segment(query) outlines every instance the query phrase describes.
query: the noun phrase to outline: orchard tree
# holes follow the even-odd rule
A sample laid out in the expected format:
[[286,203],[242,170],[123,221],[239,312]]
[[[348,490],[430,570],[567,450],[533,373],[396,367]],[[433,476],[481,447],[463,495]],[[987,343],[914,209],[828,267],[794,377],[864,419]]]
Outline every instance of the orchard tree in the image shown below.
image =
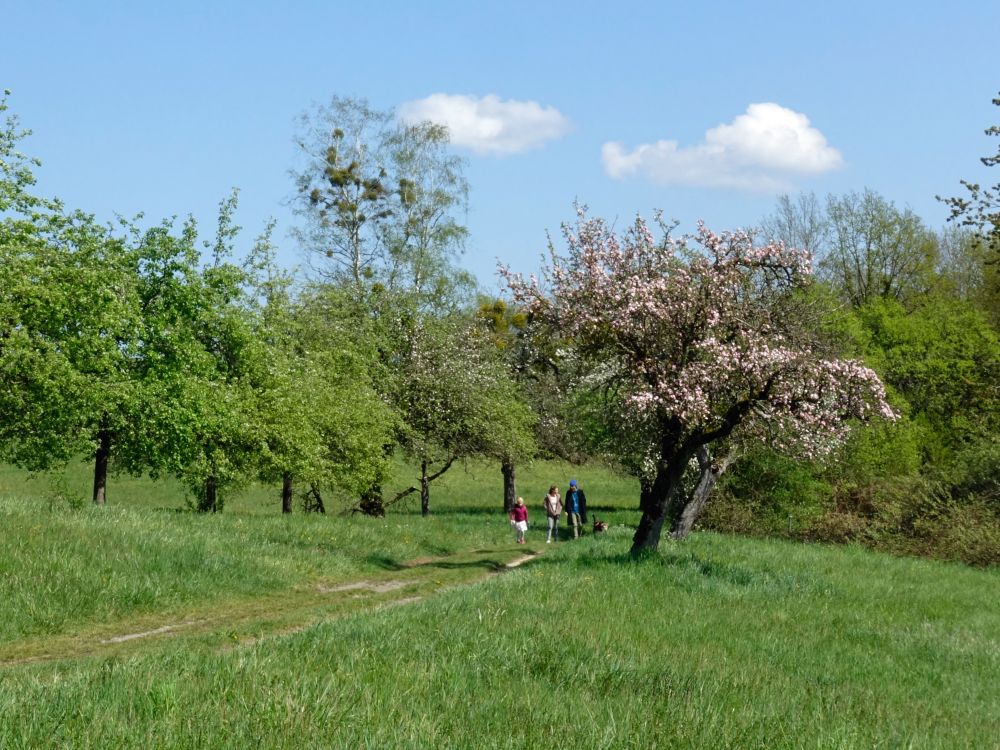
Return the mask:
[[310,287],[294,299],[282,301],[271,292],[264,318],[269,321],[265,331],[276,346],[270,365],[274,384],[265,397],[269,404],[261,417],[267,436],[267,450],[262,469],[263,478],[283,480],[283,510],[291,510],[293,480],[303,482],[306,508],[326,512],[322,494],[328,487],[357,496],[383,480],[389,469],[384,445],[391,444],[397,427],[393,411],[375,389],[372,378],[375,356],[371,342],[358,337],[351,317],[329,287]]
[[192,465],[192,446],[205,423],[198,418],[226,401],[211,384],[216,358],[205,348],[207,316],[196,314],[214,303],[205,299],[193,221],[176,236],[168,223],[144,232],[124,221],[124,234],[96,223],[92,217],[30,195],[33,162],[16,151],[17,141],[24,135],[10,117],[0,135],[0,301],[0,444],[7,459],[31,469],[47,469],[84,454],[94,457],[94,503],[105,504],[109,467],[133,473],[180,473]]
[[[248,468],[247,455],[254,455],[253,430],[249,427],[256,399],[252,389],[236,389],[224,373],[249,361],[246,352],[237,357],[235,343],[259,344],[248,332],[247,314],[232,302],[242,277],[234,267],[224,267],[217,255],[209,265],[203,264],[196,223],[190,218],[177,230],[170,220],[145,230],[128,227],[138,264],[137,292],[141,311],[141,330],[132,368],[142,396],[137,405],[137,416],[126,439],[120,442],[114,456],[116,464],[131,471],[147,471],[154,475],[171,474],[183,478],[198,499],[197,506],[205,510],[218,509],[217,491],[238,473],[242,476]],[[216,244],[231,228],[226,217],[219,228]],[[223,202],[224,217],[235,208],[235,197]],[[242,472],[232,470],[239,463]]]
[[517,433],[519,437],[505,442],[499,455],[503,487],[503,510],[508,514],[514,506],[517,497],[516,472],[518,464],[534,457],[538,450],[537,436],[533,434],[538,428],[539,424],[531,397],[536,389],[531,388],[531,382],[537,373],[530,348],[526,344],[527,317],[509,305],[502,299],[481,302],[475,316],[481,325],[477,331],[478,336],[486,335],[486,344],[491,346],[505,366],[516,390],[516,400],[531,410],[534,429],[530,432],[522,430]]
[[259,477],[265,481],[280,482],[282,487],[282,512],[292,512],[295,483],[302,483],[308,507],[324,513],[323,491],[332,487],[355,496],[384,478],[388,468],[383,446],[391,437],[394,424],[392,413],[371,388],[364,366],[350,351],[320,350],[298,352],[294,357],[273,361],[267,385],[260,393],[258,423],[262,440]]
[[[240,229],[233,221],[238,196],[235,190],[229,198],[221,202],[215,239],[204,243],[210,257],[192,280],[193,305],[185,321],[200,346],[207,364],[190,383],[197,417],[194,424],[192,454],[182,473],[198,496],[198,510],[213,512],[222,508],[217,492],[227,485],[238,485],[249,481],[258,471],[267,446],[266,419],[276,385],[272,361],[280,355],[269,336],[268,326],[262,315],[259,284],[255,283],[256,250],[243,264],[236,260],[235,245]],[[258,248],[269,245],[269,231],[257,241]]]
[[[130,443],[145,392],[134,367],[143,338],[138,290],[138,257],[133,248],[83,212],[66,212],[60,203],[32,195],[36,162],[18,151],[18,142],[28,134],[7,114],[0,132],[0,381],[0,450],[7,460],[33,470],[49,469],[82,454],[94,457],[94,503],[104,504],[111,447]],[[7,112],[6,95],[0,101],[0,115]]]
[[[403,425],[400,440],[405,451],[419,462],[421,470],[419,484],[422,515],[429,515],[430,483],[445,473],[455,461],[477,455],[501,459],[509,455],[521,455],[529,451],[532,440],[533,414],[519,397],[516,384],[490,341],[478,334],[475,323],[462,315],[435,319],[425,319],[408,334],[406,348],[399,353],[393,401],[399,411]],[[398,495],[397,499],[419,488],[411,487]]]
[[587,219],[582,210],[575,228],[564,227],[569,253],[560,256],[554,247],[542,281],[504,272],[517,301],[567,345],[566,356],[575,358],[587,374],[580,384],[600,397],[605,423],[619,460],[640,479],[642,517],[633,539],[633,554],[657,548],[664,524],[672,531],[678,529],[690,496],[683,492],[683,474],[700,449],[745,431],[776,427],[774,432],[806,453],[821,453],[846,435],[849,418],[894,417],[876,374],[856,361],[826,359],[818,355],[795,323],[784,318],[782,302],[810,283],[810,255],[779,243],[756,246],[748,233],[714,234],[702,226],[692,240],[670,238],[668,230],[659,242],[641,218],[620,238],[601,220]]
[[85,215],[67,217],[53,216],[36,236],[12,246],[0,241],[0,307],[4,319],[0,333],[0,367],[5,381],[0,400],[0,427],[9,460],[31,469],[46,469],[86,453],[95,457],[93,502],[104,505],[111,445],[124,441],[136,419],[143,393],[133,365],[139,346],[141,328],[134,260],[120,243]]

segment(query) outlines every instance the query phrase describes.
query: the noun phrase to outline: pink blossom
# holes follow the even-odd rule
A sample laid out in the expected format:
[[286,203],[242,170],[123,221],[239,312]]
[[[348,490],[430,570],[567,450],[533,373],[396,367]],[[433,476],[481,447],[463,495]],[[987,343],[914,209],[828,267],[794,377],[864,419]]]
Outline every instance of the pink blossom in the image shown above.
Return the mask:
[[819,359],[805,343],[795,343],[795,329],[777,313],[780,302],[809,283],[812,271],[811,254],[776,242],[757,246],[747,232],[713,233],[701,224],[692,237],[656,239],[645,222],[639,218],[619,237],[601,219],[588,219],[582,212],[575,227],[562,227],[568,254],[560,256],[553,247],[541,281],[500,269],[515,298],[555,335],[571,343],[575,355],[599,367],[605,386],[613,383],[620,396],[618,413],[610,416],[622,424],[643,425],[653,453],[667,427],[682,426],[677,441],[737,431],[749,436],[781,435],[787,447],[807,455],[818,455],[844,440],[850,420],[895,417],[876,374],[857,361]]

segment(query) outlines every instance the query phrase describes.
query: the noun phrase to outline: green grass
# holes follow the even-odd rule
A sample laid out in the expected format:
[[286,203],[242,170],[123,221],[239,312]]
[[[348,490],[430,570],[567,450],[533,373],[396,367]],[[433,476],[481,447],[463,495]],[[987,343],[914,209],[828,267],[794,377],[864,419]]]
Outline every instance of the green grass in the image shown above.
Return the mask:
[[[376,572],[410,559],[509,543],[510,530],[502,510],[502,483],[497,468],[474,464],[456,469],[433,485],[433,516],[421,519],[416,501],[395,506],[384,520],[343,514],[281,516],[272,488],[254,487],[232,499],[222,514],[201,515],[185,511],[184,489],[173,482],[119,479],[119,499],[100,509],[87,504],[73,511],[63,501],[52,501],[51,477],[30,477],[6,466],[0,474],[0,526],[8,543],[0,546],[0,608],[0,643],[30,636],[62,634],[73,628],[160,611],[180,615],[191,607],[212,599],[245,597],[316,580],[340,580]],[[535,492],[540,498],[550,483],[547,475],[567,475],[569,466],[539,462],[523,471],[522,487],[546,484]],[[629,499],[630,482],[600,469],[591,469],[600,498],[612,487],[615,497]],[[87,482],[85,467],[75,466],[57,480],[72,490]],[[626,520],[636,513],[623,509],[611,512]],[[542,514],[536,507],[533,522],[543,524]]]
[[[500,473],[474,467],[436,494],[436,516],[423,520],[412,507],[381,521],[351,517],[267,516],[233,502],[217,517],[157,510],[154,500],[100,510],[50,510],[42,496],[0,500],[0,652],[16,653],[18,644],[59,648],[81,634],[198,611],[223,613],[215,625],[73,658],[0,666],[0,748],[43,747],[474,747],[991,748],[1000,736],[1000,573],[929,561],[893,558],[854,547],[832,547],[699,534],[639,563],[627,558],[631,530],[618,524],[605,536],[547,546],[536,523],[528,548],[545,554],[515,571],[483,580],[483,559],[508,559],[519,551],[503,518],[494,512]],[[226,618],[249,602],[290,607],[314,580],[373,580],[406,575],[423,601],[384,609],[396,594],[341,600],[337,606],[301,600],[300,617],[270,628]],[[614,523],[635,521],[628,484],[595,469],[576,475]],[[540,465],[519,475],[529,501],[551,481],[566,484],[566,467]],[[448,559],[401,571],[401,561],[434,555]],[[463,551],[486,549],[478,558]]]

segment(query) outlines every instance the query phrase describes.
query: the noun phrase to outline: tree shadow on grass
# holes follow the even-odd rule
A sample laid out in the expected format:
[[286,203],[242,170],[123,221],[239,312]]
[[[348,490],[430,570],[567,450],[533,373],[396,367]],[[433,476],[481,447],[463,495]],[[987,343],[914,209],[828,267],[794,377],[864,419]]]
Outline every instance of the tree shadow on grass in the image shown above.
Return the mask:
[[[433,556],[411,560],[401,561],[394,557],[382,554],[373,554],[366,557],[365,562],[371,566],[391,571],[400,571],[421,568],[459,569],[466,568],[482,567],[491,570],[507,569],[507,563],[493,558],[479,558],[471,560],[460,560],[448,559],[455,556],[454,551],[448,548],[425,547]],[[509,553],[510,549],[502,548],[477,548],[472,554],[479,555],[487,555],[505,553]],[[523,552],[532,555],[540,555],[540,551],[527,549]]]
[[[585,539],[577,540],[564,537],[554,545],[548,545],[544,542],[529,542],[524,552],[535,557],[530,562],[531,567],[540,566],[556,566],[586,568],[607,568],[625,565],[632,565],[637,563],[627,551],[623,552],[617,545],[605,544],[602,538],[589,545]],[[557,552],[564,548],[571,548],[579,543],[583,549],[582,554],[563,556]],[[546,552],[556,553],[550,555]]]
[[[452,505],[436,508],[432,504],[430,513],[430,517],[437,516],[464,515],[487,516],[503,517],[506,515],[501,505],[494,506]],[[422,513],[418,505],[415,509],[401,509],[392,511],[401,515],[419,515]]]
[[713,579],[741,586],[752,585],[759,577],[754,571],[745,567],[700,556],[688,549],[679,548],[674,546],[650,555],[650,560],[664,567],[686,572],[692,572],[708,579]]
[[722,560],[699,554],[682,543],[669,543],[658,551],[647,551],[637,556],[625,553],[602,556],[594,555],[582,556],[575,562],[584,567],[595,567],[613,565],[653,566],[671,570],[674,582],[685,586],[698,581],[708,585],[776,592],[783,596],[809,594],[829,590],[829,585],[809,574],[798,571],[755,566],[744,561],[734,561]]
[[[610,565],[657,566],[696,571],[705,576],[718,576],[723,569],[734,567],[709,559],[698,556],[691,550],[683,547],[683,543],[667,541],[658,550],[644,550],[634,553],[630,550],[621,551],[620,548],[603,550],[598,547],[592,547],[578,557],[563,561],[583,567],[597,567]],[[599,545],[601,537],[597,536]]]
[[387,555],[374,554],[366,557],[365,562],[370,565],[386,570],[397,571],[405,569],[406,566],[401,563],[396,559]]
[[482,568],[489,571],[498,571],[507,569],[506,563],[492,559],[481,559],[479,560],[460,562],[445,561],[429,562],[416,567],[425,567],[450,570],[455,569],[461,569]]

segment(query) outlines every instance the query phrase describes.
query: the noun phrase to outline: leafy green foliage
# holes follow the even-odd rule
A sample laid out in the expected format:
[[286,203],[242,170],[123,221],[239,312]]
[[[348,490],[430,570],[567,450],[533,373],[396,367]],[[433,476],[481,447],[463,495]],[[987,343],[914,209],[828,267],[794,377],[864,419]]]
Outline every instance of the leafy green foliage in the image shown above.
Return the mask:
[[274,265],[269,228],[244,263],[236,262],[236,194],[222,202],[215,239],[203,244],[210,257],[204,263],[195,222],[188,220],[177,232],[170,221],[143,231],[134,222],[122,222],[120,235],[80,213],[65,213],[57,203],[31,198],[26,192],[33,180],[29,162],[13,149],[18,133],[9,120],[4,143],[4,191],[7,213],[0,218],[0,374],[0,455],[34,471],[57,467],[81,455],[95,455],[95,500],[103,500],[103,473],[108,462],[119,471],[183,476],[202,510],[220,510],[224,499],[217,494],[261,475],[292,472],[311,482],[334,482],[354,488],[368,483],[385,461],[382,448],[391,426],[387,412],[351,355],[329,341],[310,349],[295,321],[289,281]]
[[721,480],[721,496],[707,505],[703,523],[710,528],[723,528],[741,533],[764,534],[781,536],[790,531],[802,529],[822,514],[828,506],[832,491],[830,485],[822,480],[816,465],[799,461],[765,448],[756,448],[743,457]]
[[946,461],[948,452],[981,436],[996,433],[1000,428],[1000,411],[997,407],[997,395],[1000,391],[1000,340],[980,312],[959,301],[928,296],[909,314],[897,301],[876,300],[858,312],[870,336],[866,357],[908,403],[911,419],[927,426],[924,450],[926,459],[933,462]]
[[[825,256],[821,268],[830,286],[853,307],[827,311],[822,335],[835,347],[864,358],[886,383],[891,403],[902,416],[896,423],[860,427],[836,460],[813,468],[813,477],[827,487],[828,502],[809,527],[777,532],[831,541],[858,541],[892,551],[962,559],[980,565],[996,561],[1000,508],[997,504],[1000,470],[996,436],[1000,430],[1000,359],[991,292],[994,191],[967,182],[969,198],[947,199],[956,224],[934,237],[910,211],[901,211],[873,192],[828,199],[825,213],[813,197],[780,200],[776,213],[764,221],[764,234],[794,243],[808,242]],[[766,533],[764,525],[739,509],[754,493],[731,484],[721,500],[734,519],[728,522],[721,507],[711,514],[712,527]],[[991,167],[997,159],[988,157],[983,163]]]
[[266,411],[279,421],[272,430],[276,471],[290,472],[298,479],[320,486],[334,486],[356,496],[369,487],[382,481],[389,469],[385,446],[391,443],[398,427],[395,415],[376,389],[374,380],[377,361],[371,342],[360,341],[351,327],[351,317],[331,299],[332,290],[323,288],[302,296],[292,305],[286,331],[287,345],[279,351],[290,370],[276,394],[282,402]]
[[401,443],[406,451],[423,464],[450,464],[453,460],[479,455],[506,458],[531,454],[534,416],[520,397],[516,383],[492,342],[479,334],[474,321],[463,318],[423,319],[403,334],[399,358],[396,364],[392,400],[402,417]]
[[88,451],[100,430],[121,434],[134,422],[141,393],[133,366],[139,354],[141,325],[134,255],[86,216],[77,215],[64,218],[54,215],[30,242],[0,243],[0,308],[5,310],[0,361],[8,384],[0,398],[0,426],[9,457],[39,469]]

